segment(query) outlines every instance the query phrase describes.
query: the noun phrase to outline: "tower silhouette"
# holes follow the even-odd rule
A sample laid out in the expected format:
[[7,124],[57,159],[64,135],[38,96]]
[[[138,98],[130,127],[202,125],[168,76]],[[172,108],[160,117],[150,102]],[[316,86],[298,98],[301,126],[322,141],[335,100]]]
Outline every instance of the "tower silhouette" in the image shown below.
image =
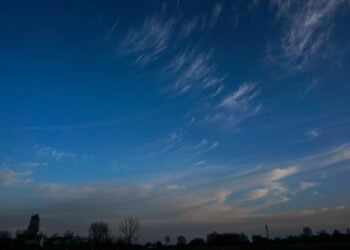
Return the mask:
[[28,226],[27,231],[28,235],[36,235],[39,231],[39,227],[40,219],[38,214],[31,216],[30,222]]
[[269,232],[268,225],[265,225],[266,237],[268,240],[269,238]]

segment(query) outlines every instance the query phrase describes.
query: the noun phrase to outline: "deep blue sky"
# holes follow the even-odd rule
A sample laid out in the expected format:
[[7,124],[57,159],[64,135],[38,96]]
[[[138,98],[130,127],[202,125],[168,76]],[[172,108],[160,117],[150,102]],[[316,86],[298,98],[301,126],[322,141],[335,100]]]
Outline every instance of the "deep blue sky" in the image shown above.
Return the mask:
[[203,235],[211,230],[262,233],[264,223],[270,223],[275,236],[298,232],[305,223],[318,229],[343,229],[349,225],[349,197],[344,190],[349,190],[350,137],[350,105],[349,2],[339,0],[297,1],[178,1],[2,1],[0,5],[0,194],[2,227],[13,229],[24,228],[31,213],[41,213],[43,231],[53,233],[69,229],[85,234],[88,224],[96,220],[108,220],[114,229],[122,217],[131,215],[139,218],[145,230],[142,240],[157,240],[168,234],[186,233],[189,237]]

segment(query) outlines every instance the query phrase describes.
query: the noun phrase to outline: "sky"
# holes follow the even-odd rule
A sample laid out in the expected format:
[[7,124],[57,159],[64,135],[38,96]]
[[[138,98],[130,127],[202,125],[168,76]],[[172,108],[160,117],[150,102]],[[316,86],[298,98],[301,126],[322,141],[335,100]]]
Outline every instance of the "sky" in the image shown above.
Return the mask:
[[40,214],[42,231],[49,234],[70,230],[86,236],[89,224],[96,221],[107,221],[117,236],[119,223],[126,215],[138,218],[142,226],[141,241],[161,240],[168,234],[174,239],[179,233],[188,237],[203,236],[210,232],[244,232],[248,234],[264,234],[264,225],[269,224],[272,238],[300,232],[303,225],[318,230],[345,229],[350,226],[350,198],[347,191],[350,187],[350,83],[350,31],[350,2],[341,0],[281,1],[182,1],[10,1],[0,2],[0,213],[1,229],[16,230],[26,228],[32,214]]

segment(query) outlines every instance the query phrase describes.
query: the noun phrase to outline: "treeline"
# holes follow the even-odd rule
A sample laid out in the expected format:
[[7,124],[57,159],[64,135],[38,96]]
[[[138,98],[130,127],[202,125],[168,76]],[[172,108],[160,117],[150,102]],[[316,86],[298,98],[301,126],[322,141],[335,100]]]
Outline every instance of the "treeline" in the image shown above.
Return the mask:
[[310,227],[304,227],[299,235],[293,235],[283,238],[269,238],[258,235],[254,235],[250,237],[243,233],[221,233],[213,232],[208,234],[206,238],[195,238],[188,241],[185,236],[181,235],[173,239],[169,236],[165,236],[164,239],[154,242],[150,242],[143,244],[138,244],[138,239],[140,231],[140,224],[138,220],[133,218],[126,218],[120,223],[119,227],[120,235],[116,237],[112,235],[109,224],[104,222],[96,222],[91,224],[88,230],[88,236],[84,237],[77,235],[70,231],[66,232],[62,235],[55,234],[50,237],[40,232],[33,234],[26,232],[26,230],[18,230],[14,236],[8,231],[0,231],[0,249],[9,250],[22,249],[61,250],[85,250],[89,249],[98,250],[135,249],[196,249],[200,248],[221,249],[320,249],[350,249],[350,230],[348,229],[344,232],[335,229],[332,233],[327,233],[324,229],[314,234]]
[[141,247],[137,244],[140,231],[140,224],[138,219],[130,217],[123,219],[118,226],[120,233],[118,237],[112,236],[112,231],[108,223],[100,221],[101,222],[95,222],[91,224],[88,230],[88,237],[78,236],[71,231],[67,231],[62,235],[56,234],[49,236],[39,231],[40,219],[38,215],[31,216],[31,219],[28,228],[24,230],[17,230],[15,235],[13,236],[11,232],[7,230],[0,230],[0,250],[9,250],[26,249],[30,250],[39,249],[46,250],[62,249],[66,250],[95,249],[93,250],[103,249],[107,250],[111,249],[126,249],[132,247]]
[[345,232],[341,232],[338,230],[334,230],[331,234],[323,230],[315,234],[314,235],[309,227],[304,227],[302,231],[299,235],[293,235],[282,238],[269,238],[258,235],[252,235],[251,239],[245,233],[220,233],[214,232],[207,235],[206,239],[202,238],[195,238],[187,242],[186,238],[182,235],[177,237],[175,245],[171,245],[169,236],[165,236],[165,244],[160,241],[153,243],[146,243],[146,246],[153,248],[168,247],[168,246],[187,247],[211,247],[209,248],[218,247],[240,247],[284,247],[293,245],[296,246],[332,246],[345,247],[345,249],[350,249],[350,231],[348,228]]

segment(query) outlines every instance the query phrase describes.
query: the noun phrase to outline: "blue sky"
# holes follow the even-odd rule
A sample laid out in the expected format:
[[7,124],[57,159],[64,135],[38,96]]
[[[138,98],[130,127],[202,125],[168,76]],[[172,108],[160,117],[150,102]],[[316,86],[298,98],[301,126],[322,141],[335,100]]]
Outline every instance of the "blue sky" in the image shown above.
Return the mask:
[[318,229],[345,229],[349,224],[349,196],[343,191],[349,188],[350,137],[349,80],[350,61],[349,46],[349,3],[345,1],[180,1],[49,1],[3,1],[0,5],[0,87],[0,215],[2,226],[13,230],[25,227],[31,213],[41,213],[43,231],[51,233],[69,229],[84,235],[90,222],[105,219],[115,230],[121,218],[132,215],[139,218],[144,228],[143,240],[161,239],[165,234],[174,235],[202,236],[212,230],[263,233],[263,225],[270,224],[275,236],[298,232],[305,223]]

